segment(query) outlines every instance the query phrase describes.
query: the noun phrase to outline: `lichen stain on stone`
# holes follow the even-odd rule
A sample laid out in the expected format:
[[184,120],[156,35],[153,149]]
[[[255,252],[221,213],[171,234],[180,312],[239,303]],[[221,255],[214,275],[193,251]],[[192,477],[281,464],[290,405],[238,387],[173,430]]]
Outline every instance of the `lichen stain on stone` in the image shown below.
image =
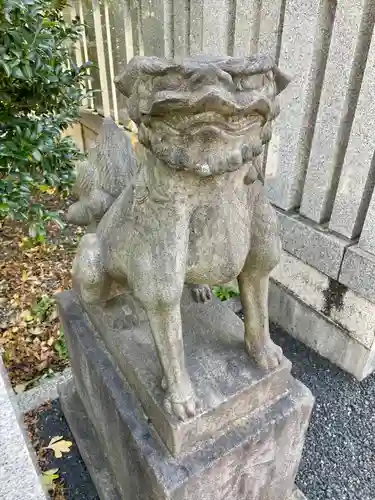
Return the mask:
[[329,278],[329,284],[327,289],[323,293],[325,300],[323,312],[326,316],[330,316],[333,308],[339,311],[342,310],[344,303],[344,297],[348,288],[335,279]]

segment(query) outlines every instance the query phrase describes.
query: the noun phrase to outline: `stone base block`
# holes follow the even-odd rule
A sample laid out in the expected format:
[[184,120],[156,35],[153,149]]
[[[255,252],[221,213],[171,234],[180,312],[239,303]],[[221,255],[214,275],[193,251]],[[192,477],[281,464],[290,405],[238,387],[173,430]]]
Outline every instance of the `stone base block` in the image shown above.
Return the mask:
[[[111,340],[97,331],[73,294],[64,292],[58,299],[61,317],[71,359],[73,380],[60,388],[60,397],[65,414],[102,499],[144,500],[286,500],[291,497],[313,401],[310,391],[290,376],[288,364],[272,373],[262,373],[253,366],[249,358],[243,358],[243,348],[239,351],[238,341],[242,326],[233,312],[220,303],[214,301],[205,307],[193,304],[185,297],[183,306],[185,346],[196,346],[193,351],[187,348],[187,366],[192,367],[191,357],[197,357],[199,351],[209,346],[205,351],[206,361],[200,358],[200,385],[203,378],[210,389],[206,395],[202,394],[204,411],[185,423],[176,424],[171,416],[164,415],[159,394],[152,398],[145,393],[160,384],[160,369],[149,363],[150,352],[145,337],[146,329],[138,339],[141,349],[137,350],[135,344],[137,337],[132,338],[130,328],[122,334],[122,352],[132,367],[117,364],[113,348],[109,349],[107,345]],[[182,450],[170,449],[169,436],[181,436]],[[209,325],[199,329],[197,323],[206,321],[210,317],[211,331]],[[131,374],[132,386],[124,375],[124,371]],[[256,408],[249,400],[251,394],[258,403]],[[248,414],[243,410],[242,400],[248,404]],[[127,351],[133,345],[133,360]],[[220,322],[225,337],[216,327]],[[213,332],[218,342],[210,343]],[[258,389],[263,395],[260,400],[256,395]],[[151,371],[148,375],[144,370],[147,365]],[[280,384],[272,382],[278,377]],[[192,377],[196,388],[198,381]]]
[[273,273],[270,287],[269,302],[269,309],[271,321],[280,326],[290,334],[361,381],[375,370],[375,305],[346,287],[342,284],[329,278],[320,272],[284,251],[279,265]]
[[[244,489],[246,479],[242,476],[237,477],[235,483],[234,478],[226,477],[222,479],[227,482],[225,494],[220,495],[212,482],[208,483],[207,487],[212,489],[209,496],[199,496],[199,491],[189,488],[192,492],[191,496],[181,496],[177,491],[175,496],[167,497],[165,492],[151,492],[143,491],[142,483],[138,484],[137,481],[142,481],[142,477],[136,476],[133,481],[129,483],[127,492],[123,497],[117,488],[114,474],[109,460],[103,451],[103,447],[79,397],[72,381],[66,381],[59,386],[60,399],[64,413],[77,442],[79,449],[96,487],[101,500],[121,500],[125,498],[135,500],[142,498],[142,500],[150,499],[173,498],[183,499],[187,498],[202,499],[226,498],[239,500],[245,498],[260,498],[242,495],[250,493]],[[295,487],[286,500],[307,500],[300,490]],[[135,449],[133,458],[138,459],[134,465],[138,468],[142,467],[139,461],[139,450]],[[155,471],[140,470],[140,474],[147,482],[149,474]],[[128,469],[131,464],[129,461],[128,468],[123,472],[127,478],[132,471]],[[262,463],[254,463],[254,474]],[[181,473],[178,461],[174,465],[176,471]],[[204,475],[200,475],[198,481],[205,481]],[[169,472],[167,468],[160,472]],[[267,457],[264,457],[263,462],[267,461]],[[167,478],[164,478],[164,483],[167,483]],[[190,480],[187,476],[186,483]],[[180,467],[185,466],[181,462]],[[220,470],[215,473],[220,474]],[[247,475],[251,471],[247,470]],[[139,496],[131,496],[135,494]]]

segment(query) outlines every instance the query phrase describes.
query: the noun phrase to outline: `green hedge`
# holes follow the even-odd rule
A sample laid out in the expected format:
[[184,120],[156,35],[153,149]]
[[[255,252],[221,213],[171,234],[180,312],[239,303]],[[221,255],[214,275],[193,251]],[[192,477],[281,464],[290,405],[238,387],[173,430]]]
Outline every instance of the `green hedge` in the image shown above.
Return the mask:
[[9,217],[29,222],[31,237],[43,235],[44,222],[51,219],[57,219],[57,215],[48,211],[42,203],[33,202],[41,192],[51,192],[51,189],[62,190],[71,185],[73,174],[73,163],[81,155],[70,138],[61,136],[61,132],[78,119],[79,107],[85,95],[82,84],[87,75],[89,63],[77,68],[72,56],[74,44],[80,37],[83,29],[78,19],[69,24],[64,20],[63,13],[65,2],[53,2],[46,0],[0,0],[0,218]]

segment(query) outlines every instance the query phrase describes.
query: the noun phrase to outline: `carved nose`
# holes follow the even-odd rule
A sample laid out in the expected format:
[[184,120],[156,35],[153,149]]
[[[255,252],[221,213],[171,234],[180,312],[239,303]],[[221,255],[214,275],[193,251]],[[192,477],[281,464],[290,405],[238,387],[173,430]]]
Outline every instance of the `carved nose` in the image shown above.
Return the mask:
[[233,84],[231,76],[227,73],[216,67],[209,67],[197,70],[190,78],[190,83],[192,90],[196,90],[204,86],[213,86],[224,83],[228,85]]

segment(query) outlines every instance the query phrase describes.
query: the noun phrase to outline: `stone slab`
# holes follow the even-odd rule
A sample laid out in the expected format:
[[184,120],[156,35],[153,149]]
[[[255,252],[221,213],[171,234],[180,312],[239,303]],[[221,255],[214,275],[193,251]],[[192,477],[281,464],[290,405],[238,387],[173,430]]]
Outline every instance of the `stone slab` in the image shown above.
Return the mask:
[[375,256],[372,254],[363,250],[359,245],[350,246],[345,254],[339,278],[340,282],[344,284],[362,296],[375,303]]
[[364,225],[362,229],[359,241],[359,247],[363,250],[370,253],[370,254],[375,255],[375,190],[372,194],[371,201],[368,208]]
[[[237,500],[245,496],[254,500],[286,500],[292,491],[295,474],[300,460],[304,437],[313,401],[310,391],[293,379],[289,383],[287,395],[269,406],[265,405],[256,412],[227,427],[214,439],[210,439],[201,444],[200,448],[190,453],[173,457],[150,427],[150,423],[134,393],[125,379],[112,363],[111,358],[103,343],[99,342],[93,349],[88,330],[75,331],[76,342],[72,341],[72,336],[68,331],[67,338],[73,369],[75,386],[86,413],[95,430],[97,441],[94,447],[101,448],[115,479],[121,500]],[[62,390],[61,395],[62,403],[79,448],[81,447],[81,438],[74,421],[81,418]],[[90,471],[95,477],[95,470]]]
[[58,397],[57,392],[57,385],[71,378],[71,370],[68,366],[63,372],[55,374],[52,378],[45,379],[40,384],[33,388],[17,395],[17,405],[21,413],[26,413],[37,408],[39,406],[48,401],[54,400]]
[[288,500],[307,500],[305,496],[300,490],[296,488],[293,492],[291,496]]
[[281,40],[283,10],[284,6],[283,0],[262,0],[261,5],[261,12],[258,49],[259,53],[266,54],[272,57],[276,63],[279,55]]
[[280,69],[292,76],[292,81],[279,97],[281,112],[275,123],[272,138],[268,148],[266,175],[266,187],[270,201],[280,208],[288,210],[299,206],[303,187],[303,182],[305,171],[305,158],[300,158],[300,138],[306,136],[309,125],[310,116],[305,116],[306,101],[314,86],[314,82],[311,77],[311,67],[313,63],[314,49],[314,42],[317,36],[319,11],[323,2],[302,2],[298,0],[289,0],[285,5],[285,9],[279,65]]
[[58,390],[61,406],[70,428],[74,436],[78,438],[79,452],[86,465],[90,473],[91,478],[97,490],[101,500],[121,500],[121,497],[116,487],[114,478],[107,458],[103,452],[95,430],[86,413],[75,388],[72,379],[59,383]]
[[347,331],[321,313],[298,298],[291,290],[271,279],[269,298],[269,312],[271,321],[282,328],[288,333],[302,342],[344,370],[355,376],[358,380],[362,380],[372,373],[375,368],[374,347],[370,350],[348,335]]
[[73,139],[76,145],[80,152],[84,153],[85,149],[84,148],[84,142],[83,137],[82,126],[79,122],[69,126],[66,130],[62,131],[61,136],[64,137],[69,137]]
[[[79,301],[72,292],[65,292],[57,298],[66,336],[71,337],[72,349],[78,349],[77,342],[87,337],[90,344],[87,348],[93,351],[97,349],[99,338],[96,332],[100,331],[100,337],[130,384],[136,392],[146,412],[158,434],[172,453],[191,450],[201,442],[216,436],[225,428],[266,404],[285,395],[288,382],[290,378],[290,363],[285,359],[279,368],[272,372],[264,372],[252,363],[244,349],[244,340],[243,323],[238,317],[215,298],[208,304],[198,304],[193,301],[189,290],[185,290],[182,300],[182,316],[186,363],[201,407],[195,418],[182,422],[165,411],[163,407],[164,392],[161,388],[161,372],[147,318],[138,308],[130,296],[128,301],[129,317],[127,324],[117,329],[110,326],[111,317],[90,314],[91,320],[95,322],[96,329],[90,326],[90,322]],[[134,326],[134,320],[139,317],[139,324]]]
[[259,36],[262,2],[258,0],[254,0],[250,2],[246,0],[236,0],[235,5],[233,9],[235,18],[234,29],[233,57],[245,57],[251,54],[257,53],[257,48]]
[[302,262],[297,258],[284,251],[281,256],[280,263],[272,273],[272,278],[285,287],[294,295],[313,308],[327,317],[345,330],[347,334],[371,351],[374,342],[375,334],[375,305],[346,286],[328,277],[316,269]]
[[318,223],[328,220],[332,207],[336,184],[339,173],[341,152],[343,151],[343,137],[346,132],[346,121],[344,117],[347,107],[346,103],[349,85],[354,85],[354,75],[351,74],[357,41],[357,37],[362,15],[363,0],[353,0],[349,3],[345,0],[338,0],[332,34],[327,63],[314,133],[300,212],[303,215]]
[[303,218],[296,214],[288,214],[281,211],[277,210],[280,228],[280,234],[282,241],[283,248],[306,263],[314,267],[330,277],[337,279],[339,274],[344,252],[350,243],[345,239],[330,233],[326,229]]
[[[375,95],[374,79],[375,75],[375,39],[373,35],[375,12],[373,2],[367,0],[363,5],[362,21],[358,38],[358,59],[356,63],[356,86],[359,91],[358,102],[354,101],[355,113],[350,132],[350,136],[346,151],[337,192],[329,225],[330,229],[351,239],[359,236],[365,217],[367,208],[369,204],[375,181],[373,163],[373,158],[375,147],[375,136],[373,132],[375,128],[375,111],[374,107]],[[349,112],[347,118],[350,127],[351,117]],[[363,74],[362,84],[360,78]]]
[[39,476],[36,463],[36,458],[30,444],[27,439],[26,432],[23,426],[22,417],[17,407],[15,399],[15,395],[10,385],[3,362],[0,357],[0,462],[0,496],[1,500],[46,500],[47,496],[42,487]]
[[[114,482],[114,477],[111,471],[111,466],[108,459],[101,449],[102,445],[92,424],[86,413],[85,409],[72,381],[66,381],[59,386],[60,400],[65,416],[74,435],[77,441],[81,455],[90,473],[101,500],[122,500]],[[292,494],[285,500],[306,500],[306,498],[298,488],[294,488]],[[142,497],[142,500],[159,498],[156,492],[149,492],[149,494]],[[136,500],[140,497],[132,497],[128,496],[129,500]],[[234,498],[225,496],[216,498]],[[204,499],[209,498],[215,498],[212,496]]]
[[[82,457],[90,473],[101,500],[120,500],[125,498],[130,500],[136,500],[141,497],[131,497],[129,496],[121,497],[114,483],[114,477],[111,471],[111,466],[107,457],[101,450],[102,444],[93,425],[88,417],[85,409],[72,381],[66,381],[59,386],[60,399],[63,411],[78,445]],[[294,488],[292,493],[285,500],[306,500],[306,498],[298,488]],[[157,496],[159,493],[150,491],[146,496],[142,496],[142,500],[163,498]],[[229,496],[222,496],[218,497],[210,496],[203,499],[226,498],[237,500],[237,497]],[[170,461],[169,467],[178,467],[178,463],[172,464]],[[175,498],[186,498],[178,496]],[[169,459],[164,459],[167,463]],[[140,466],[137,462],[136,466]]]

